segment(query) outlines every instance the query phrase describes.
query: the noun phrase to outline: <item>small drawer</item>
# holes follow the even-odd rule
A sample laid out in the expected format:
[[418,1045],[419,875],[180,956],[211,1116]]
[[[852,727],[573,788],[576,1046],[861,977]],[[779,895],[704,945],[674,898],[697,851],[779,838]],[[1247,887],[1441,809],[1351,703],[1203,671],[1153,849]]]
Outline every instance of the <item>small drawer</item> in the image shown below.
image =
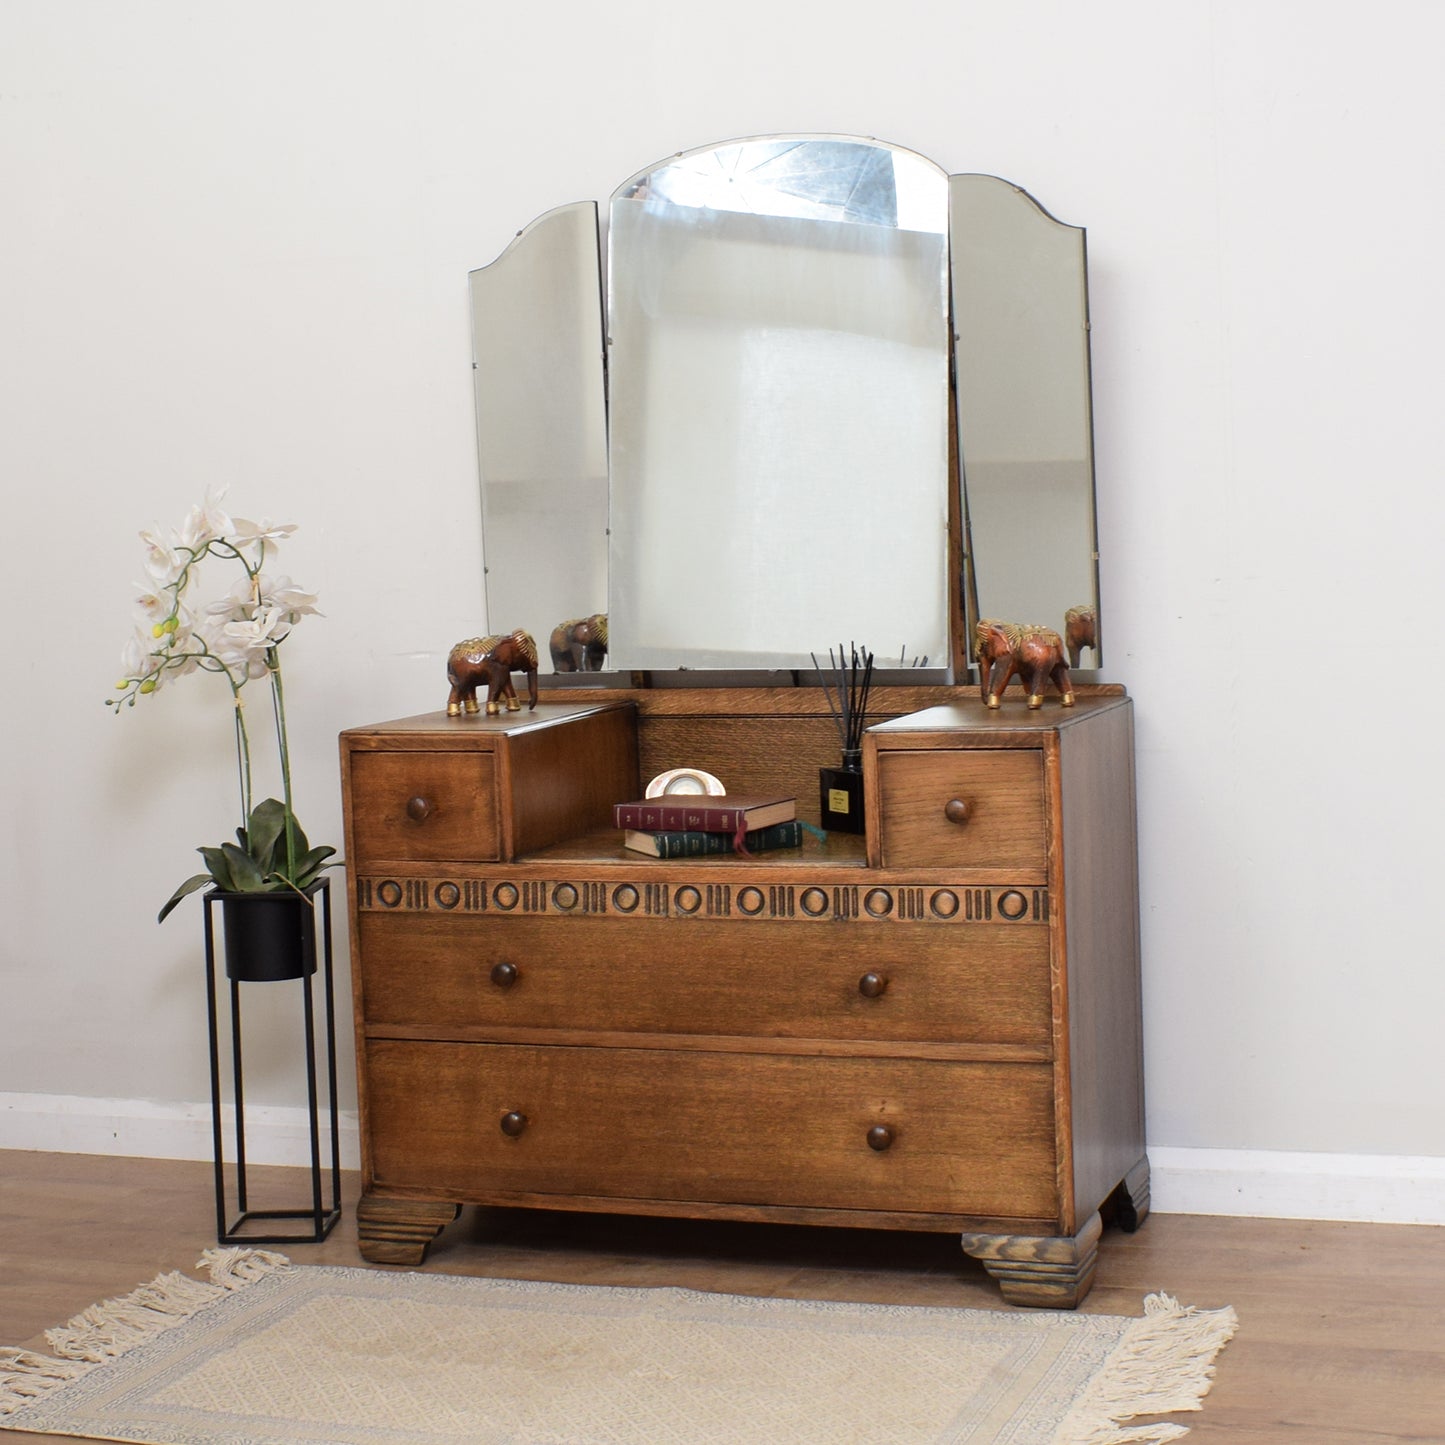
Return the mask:
[[921,867],[1011,869],[1042,875],[1048,861],[1043,756],[1038,750],[945,750],[881,751],[877,757],[882,822],[882,862],[884,867]]
[[760,1054],[373,1041],[367,1047],[367,1095],[376,1188],[416,1188],[480,1202],[549,1194],[624,1199],[656,1199],[983,1216],[1049,1217],[1058,1213],[1051,1069],[1049,1065],[863,1060]]
[[494,755],[477,751],[456,752],[356,751],[350,757],[350,804],[352,815],[352,865],[363,865],[373,861],[467,861],[496,859],[499,855]]
[[1052,1037],[1048,927],[1009,923],[859,924],[836,928],[770,922],[442,917],[363,912],[358,919],[363,1003],[368,1029],[427,1028],[441,1036],[466,1037],[453,1031],[536,1029],[892,1042],[976,1042],[1047,1045]]

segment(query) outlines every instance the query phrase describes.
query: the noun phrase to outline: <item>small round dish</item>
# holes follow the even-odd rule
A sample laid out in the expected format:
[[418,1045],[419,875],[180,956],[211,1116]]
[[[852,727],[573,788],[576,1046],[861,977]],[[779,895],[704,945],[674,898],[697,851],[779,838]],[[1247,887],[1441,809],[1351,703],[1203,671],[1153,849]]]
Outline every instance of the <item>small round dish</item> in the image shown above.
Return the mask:
[[648,783],[645,793],[646,798],[675,795],[698,795],[725,796],[725,787],[717,777],[705,771],[694,768],[681,767],[663,771]]

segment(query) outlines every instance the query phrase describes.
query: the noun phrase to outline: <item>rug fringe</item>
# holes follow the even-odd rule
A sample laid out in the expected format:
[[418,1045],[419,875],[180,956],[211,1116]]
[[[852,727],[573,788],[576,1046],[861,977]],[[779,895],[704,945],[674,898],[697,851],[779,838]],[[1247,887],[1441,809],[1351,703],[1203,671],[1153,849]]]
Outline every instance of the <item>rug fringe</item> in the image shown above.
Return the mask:
[[291,1262],[283,1255],[268,1251],[234,1248],[205,1250],[196,1266],[210,1271],[210,1284],[175,1271],[163,1274],[123,1296],[94,1305],[72,1318],[66,1325],[45,1331],[45,1338],[55,1352],[54,1357],[15,1348],[0,1349],[0,1415],[7,1415],[34,1399],[188,1319],[205,1306]]
[[1125,1427],[1118,1422],[1134,1416],[1200,1410],[1213,1381],[1215,1356],[1236,1332],[1238,1320],[1232,1307],[1208,1312],[1184,1306],[1166,1294],[1151,1294],[1144,1301],[1144,1316],[1132,1323],[1113,1352],[1105,1368],[1095,1377],[1056,1435],[1052,1445],[1155,1445],[1187,1435],[1187,1427],[1170,1423]]
[[94,1305],[71,1319],[66,1325],[46,1331],[45,1336],[59,1358],[99,1363],[125,1353],[136,1345],[177,1324],[225,1293],[220,1289],[174,1271],[159,1277],[126,1295]]
[[0,1416],[6,1415],[51,1389],[87,1373],[94,1366],[80,1362],[56,1359],[33,1352],[8,1347],[0,1349]]
[[208,1271],[212,1284],[228,1291],[241,1288],[276,1270],[290,1267],[290,1260],[286,1255],[270,1251],[233,1247],[225,1249],[213,1248],[205,1250],[195,1266]]

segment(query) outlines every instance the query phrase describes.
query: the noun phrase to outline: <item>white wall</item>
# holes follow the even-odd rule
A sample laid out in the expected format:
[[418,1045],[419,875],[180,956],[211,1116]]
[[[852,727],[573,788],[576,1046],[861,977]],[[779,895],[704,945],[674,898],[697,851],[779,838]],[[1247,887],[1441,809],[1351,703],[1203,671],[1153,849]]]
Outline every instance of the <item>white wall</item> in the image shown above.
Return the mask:
[[[0,14],[0,431],[10,623],[0,778],[5,818],[0,1093],[189,1103],[206,1097],[197,903],[156,929],[155,907],[232,822],[224,699],[195,678],[117,720],[100,706],[114,677],[144,523],[177,520],[210,483],[229,483],[234,510],[300,522],[288,565],[323,601],[286,650],[301,816],[316,836],[340,833],[335,734],[346,725],[440,707],[444,651],[482,622],[465,277],[544,209],[597,196],[664,154],[720,138],[785,129],[869,133],[917,149],[951,170],[991,171],[1023,184],[1061,219],[1089,226],[1107,670],[1137,698],[1151,1139],[1171,1148],[1445,1157],[1439,1076],[1445,973],[1434,903],[1444,800],[1435,742],[1445,687],[1433,654],[1442,623],[1440,441],[1442,11],[1429,0],[1356,5],[1255,0],[838,4],[737,0],[724,11],[636,3],[535,5],[8,0]],[[262,1059],[258,1100],[296,1097]]]

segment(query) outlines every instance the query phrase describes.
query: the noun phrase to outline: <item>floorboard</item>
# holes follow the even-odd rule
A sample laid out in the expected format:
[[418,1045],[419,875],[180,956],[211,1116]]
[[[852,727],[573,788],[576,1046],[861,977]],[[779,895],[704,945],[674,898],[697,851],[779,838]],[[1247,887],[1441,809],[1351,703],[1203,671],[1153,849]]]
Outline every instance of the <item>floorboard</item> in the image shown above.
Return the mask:
[[[1445,1228],[1155,1215],[1133,1236],[1106,1229],[1096,1284],[1083,1308],[1096,1313],[1137,1314],[1144,1294],[1160,1289],[1201,1308],[1232,1304],[1241,1316],[1240,1332],[1220,1357],[1216,1381],[1202,1414],[1181,1417],[1192,1445],[1369,1445],[1405,1441],[1445,1443]],[[950,1237],[470,1208],[436,1240],[424,1270],[626,1286],[670,1285],[749,1294],[960,1307],[1005,1308],[992,1282]],[[202,1163],[0,1151],[0,1343],[45,1350],[43,1331],[103,1298],[120,1294],[168,1269],[189,1269],[215,1238],[211,1167]],[[285,1248],[296,1262],[358,1265],[354,1213],[358,1179],[346,1176],[344,1217],[329,1241]],[[254,1168],[252,1204],[282,1207],[309,1194],[304,1172]],[[62,1437],[5,1432],[0,1439],[42,1445]]]

